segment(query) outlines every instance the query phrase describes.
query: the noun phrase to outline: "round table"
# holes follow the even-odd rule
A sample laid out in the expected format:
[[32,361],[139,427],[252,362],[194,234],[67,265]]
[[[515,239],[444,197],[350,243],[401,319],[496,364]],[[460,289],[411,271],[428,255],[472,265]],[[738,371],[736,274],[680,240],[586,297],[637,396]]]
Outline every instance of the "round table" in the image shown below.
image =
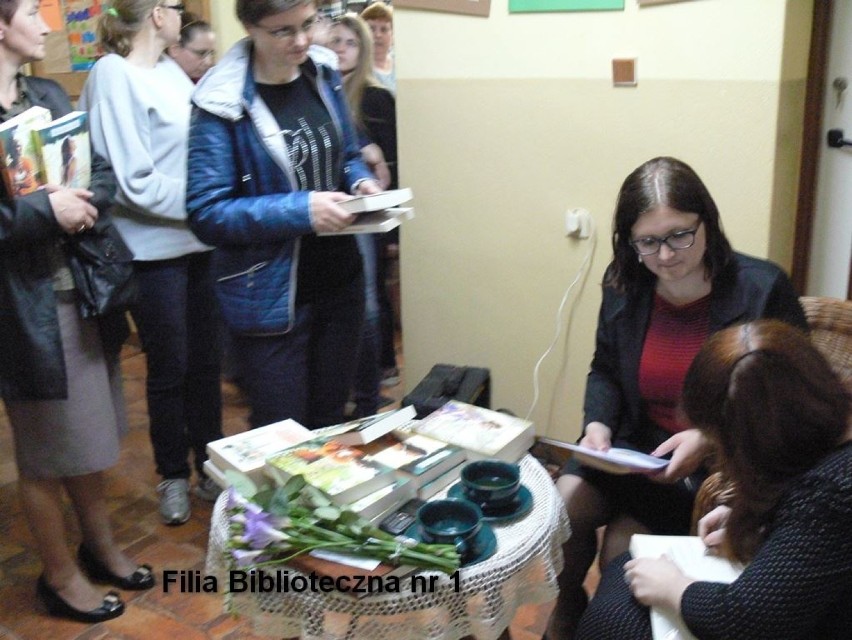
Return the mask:
[[[370,595],[360,599],[336,592],[260,593],[230,594],[232,611],[252,619],[256,634],[308,640],[426,640],[456,640],[470,635],[483,640],[495,640],[505,631],[520,605],[545,603],[555,598],[558,592],[557,579],[563,564],[561,546],[569,537],[570,529],[563,503],[549,475],[532,456],[527,455],[520,462],[522,482],[533,495],[533,509],[527,516],[514,521],[491,525],[497,540],[497,550],[493,556],[475,565],[461,569],[458,583],[441,572],[419,572],[427,577],[434,576],[434,590]],[[227,537],[226,496],[224,491],[216,503],[212,516],[206,570],[224,584],[228,570],[225,543]]]

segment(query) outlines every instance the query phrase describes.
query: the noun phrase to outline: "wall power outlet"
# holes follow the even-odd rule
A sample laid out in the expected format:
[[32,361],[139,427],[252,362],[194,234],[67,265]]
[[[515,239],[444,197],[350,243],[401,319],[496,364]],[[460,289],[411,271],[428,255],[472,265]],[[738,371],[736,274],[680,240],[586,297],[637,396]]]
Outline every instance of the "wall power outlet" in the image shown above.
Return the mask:
[[582,239],[586,239],[590,237],[591,233],[591,215],[589,211],[583,208],[574,208],[566,211],[565,216],[566,236]]

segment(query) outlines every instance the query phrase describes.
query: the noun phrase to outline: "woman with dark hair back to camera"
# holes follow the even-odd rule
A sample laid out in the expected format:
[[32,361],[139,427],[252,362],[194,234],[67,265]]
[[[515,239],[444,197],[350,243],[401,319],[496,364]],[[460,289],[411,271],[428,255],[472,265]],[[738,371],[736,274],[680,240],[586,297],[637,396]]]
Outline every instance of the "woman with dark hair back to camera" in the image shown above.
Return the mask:
[[712,444],[724,476],[733,482],[733,496],[728,505],[715,508],[699,522],[698,532],[709,549],[747,566],[732,584],[696,581],[685,575],[666,557],[629,560],[629,553],[617,558],[604,570],[598,591],[580,622],[577,637],[586,640],[650,640],[649,605],[680,613],[690,631],[700,640],[841,640],[849,638],[852,620],[852,428],[849,393],[805,334],[779,321],[763,320],[723,330],[709,338],[687,373],[683,391],[683,407],[687,418]]
[[[93,152],[91,182],[87,189],[50,185],[16,198],[4,193],[0,202],[0,390],[13,435],[21,506],[44,569],[37,582],[37,595],[51,615],[94,624],[122,615],[125,606],[116,592],[105,593],[90,582],[104,582],[124,589],[137,590],[153,588],[155,581],[150,566],[138,565],[123,552],[113,536],[106,499],[104,472],[119,460],[121,438],[127,426],[118,353],[129,332],[123,312],[85,319],[62,245],[69,236],[86,236],[89,244],[97,244],[115,193],[115,178],[103,158]],[[33,106],[48,107],[54,120],[73,110],[67,96],[57,82],[23,75],[19,70],[24,64],[44,58],[48,27],[40,16],[38,0],[0,0],[0,121],[6,121]],[[83,574],[70,551],[63,492],[69,496],[82,536],[78,560],[90,578]]]
[[219,301],[230,332],[243,390],[249,399],[252,428],[290,417],[311,429],[344,421],[346,402],[353,382],[364,313],[364,283],[361,257],[352,235],[322,236],[317,234],[344,230],[355,218],[339,204],[354,194],[378,193],[382,190],[361,159],[360,150],[338,72],[308,55],[319,14],[314,0],[236,0],[236,14],[249,36],[234,46],[201,81],[195,91],[190,138],[187,201],[191,227],[202,240],[217,247],[214,258]]
[[588,378],[584,404],[585,426],[580,444],[600,451],[616,446],[672,458],[664,473],[658,476],[614,475],[569,463],[557,483],[568,512],[573,534],[563,547],[566,565],[559,579],[561,589],[547,630],[550,640],[571,638],[588,599],[581,584],[597,552],[596,528],[607,525],[600,554],[600,566],[626,550],[632,533],[688,534],[694,495],[706,475],[704,463],[710,447],[701,432],[681,423],[676,408],[686,371],[707,336],[734,323],[765,317],[779,318],[806,330],[805,318],[789,279],[775,264],[733,252],[722,230],[718,209],[704,183],[688,165],[674,158],[662,157],[645,162],[626,178],[619,193],[613,224],[613,260],[605,272],[595,351]]
[[146,388],[151,439],[157,471],[162,479],[158,486],[160,519],[167,525],[185,524],[191,513],[189,490],[193,467],[198,478],[194,493],[206,501],[216,500],[220,488],[203,473],[207,443],[222,438],[219,323],[210,265],[212,251],[188,229],[185,196],[191,81],[165,50],[179,41],[183,5],[155,0],[113,0],[100,18],[98,28],[101,44],[108,53],[97,61],[89,75],[79,103],[88,110],[92,147],[110,161],[119,185],[114,212],[117,228],[134,254],[134,270],[139,287],[139,300],[130,311],[137,326],[147,365]]

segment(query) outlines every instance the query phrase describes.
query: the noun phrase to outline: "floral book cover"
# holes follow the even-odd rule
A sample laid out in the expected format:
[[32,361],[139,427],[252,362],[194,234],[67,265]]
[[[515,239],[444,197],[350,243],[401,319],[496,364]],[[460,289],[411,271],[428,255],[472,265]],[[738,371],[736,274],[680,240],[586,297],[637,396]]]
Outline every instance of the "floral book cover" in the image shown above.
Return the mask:
[[534,427],[532,422],[515,416],[453,400],[451,400],[413,426],[417,433],[453,444],[466,450],[483,456],[512,458],[531,447],[534,441]]
[[268,474],[281,481],[295,475],[302,475],[308,483],[324,491],[338,504],[348,504],[384,486],[394,483],[396,479],[393,469],[375,461],[367,459],[363,451],[340,444],[327,438],[316,438],[273,454],[267,458],[265,468]]

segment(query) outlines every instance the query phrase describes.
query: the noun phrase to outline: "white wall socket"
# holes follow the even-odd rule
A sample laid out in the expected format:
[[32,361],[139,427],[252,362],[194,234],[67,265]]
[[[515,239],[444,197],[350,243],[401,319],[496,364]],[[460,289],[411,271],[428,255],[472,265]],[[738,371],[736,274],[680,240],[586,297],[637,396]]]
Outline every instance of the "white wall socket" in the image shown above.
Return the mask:
[[591,233],[591,215],[589,211],[583,208],[574,208],[566,211],[565,216],[565,220],[566,236],[584,239],[590,238]]

